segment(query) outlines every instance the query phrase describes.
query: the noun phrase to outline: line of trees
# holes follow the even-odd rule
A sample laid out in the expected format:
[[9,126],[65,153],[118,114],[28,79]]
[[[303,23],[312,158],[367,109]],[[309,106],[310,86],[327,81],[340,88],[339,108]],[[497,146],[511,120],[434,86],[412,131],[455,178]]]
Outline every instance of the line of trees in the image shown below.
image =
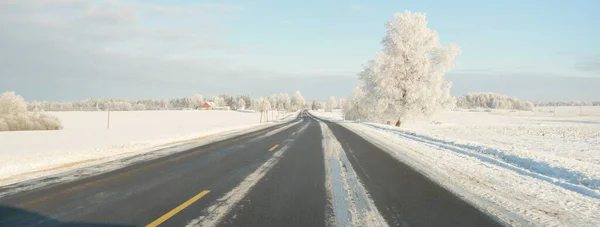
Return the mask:
[[258,99],[252,100],[252,104],[249,109],[260,111],[274,110],[287,111],[294,111],[305,108],[306,102],[300,91],[296,91],[291,98],[287,93],[273,94],[266,97],[259,97]]
[[234,96],[225,94],[214,96],[211,98],[204,98],[204,96],[198,94],[191,97],[170,99],[158,100],[149,99],[141,100],[109,99],[90,99],[68,102],[33,101],[26,104],[26,110],[31,111],[101,111],[109,109],[113,111],[128,111],[151,110],[183,110],[198,109],[206,101],[213,102],[216,107],[226,107],[233,110],[242,110],[246,109],[259,110],[279,110],[294,111],[298,109],[304,108],[305,101],[300,91],[297,91],[292,98],[286,93],[274,94],[264,98],[253,99],[248,95],[238,95]]
[[500,94],[494,93],[469,93],[463,96],[456,97],[456,107],[461,108],[471,109],[476,108],[499,109],[533,111],[534,105],[532,102],[524,101],[518,99],[518,98]]
[[600,101],[535,101],[534,100],[533,105],[537,107],[556,106],[600,106]]
[[340,98],[338,102],[334,96],[330,96],[328,100],[326,101],[322,101],[314,100],[311,105],[310,108],[313,110],[319,110],[323,109],[327,112],[331,112],[335,109],[344,109],[345,103],[346,105],[346,101],[344,98]]
[[[27,109],[31,111],[97,111],[110,109],[117,111],[151,110],[173,110],[196,109],[202,105],[206,101],[213,101],[219,106],[228,106],[234,109],[244,109],[248,107],[245,103],[251,102],[250,96],[244,95],[235,96],[225,95],[221,95],[215,96],[210,99],[206,99],[201,95],[198,94],[191,97],[159,100],[154,100],[150,99],[140,100],[110,99],[90,99],[68,102],[31,101],[27,105]],[[244,106],[240,106],[240,100],[244,100]]]

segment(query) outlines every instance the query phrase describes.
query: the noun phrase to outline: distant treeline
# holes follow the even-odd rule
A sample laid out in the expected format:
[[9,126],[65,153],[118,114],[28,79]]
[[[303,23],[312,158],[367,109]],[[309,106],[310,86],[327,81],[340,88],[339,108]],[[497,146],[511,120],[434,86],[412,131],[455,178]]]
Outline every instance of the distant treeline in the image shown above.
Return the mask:
[[467,95],[461,96],[456,97],[456,107],[460,108],[471,109],[477,108],[498,109],[519,110],[532,111],[535,105],[531,102],[519,100],[518,98],[500,94],[492,93],[468,93]]
[[218,109],[239,110],[244,109],[248,109],[264,111],[269,110],[277,110],[294,111],[305,107],[305,101],[300,91],[296,91],[292,97],[286,93],[274,94],[264,97],[253,99],[248,95],[230,95],[224,94],[205,99],[202,95],[195,95],[191,97],[170,99],[155,100],[151,99],[139,100],[113,99],[92,99],[64,102],[32,101],[27,103],[27,110],[32,112],[45,111],[103,111],[109,109],[113,111],[128,111],[151,110],[185,110],[198,109],[206,102],[210,102],[213,108]]
[[[151,110],[173,110],[196,109],[200,107],[205,101],[209,101],[213,102],[218,106],[227,106],[233,109],[244,109],[249,108],[252,101],[251,97],[247,95],[229,96],[231,95],[219,95],[207,100],[201,95],[196,95],[191,97],[170,99],[154,100],[150,99],[140,100],[112,99],[90,99],[66,102],[32,101],[27,104],[27,110],[32,111],[97,111],[109,109],[116,111]],[[239,106],[241,98],[245,103],[243,107]]]
[[600,101],[534,101],[533,103],[534,105],[539,107],[550,106],[600,106]]

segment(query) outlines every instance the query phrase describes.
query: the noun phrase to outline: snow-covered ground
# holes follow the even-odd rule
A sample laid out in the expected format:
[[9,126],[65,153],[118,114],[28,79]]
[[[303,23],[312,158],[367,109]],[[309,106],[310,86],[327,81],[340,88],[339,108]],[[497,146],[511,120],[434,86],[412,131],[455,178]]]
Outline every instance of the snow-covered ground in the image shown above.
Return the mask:
[[[474,204],[511,224],[574,226],[596,226],[600,224],[600,107],[583,107],[582,115],[579,115],[579,107],[558,107],[556,113],[549,111],[523,112],[475,110],[452,111],[435,116],[432,121],[407,123],[401,128],[370,122],[347,122],[342,124],[389,151],[393,156],[407,163]],[[340,113],[313,112],[316,116],[337,120],[341,119]]]
[[[243,130],[251,130],[264,127],[270,124],[260,124],[260,113],[229,111],[132,111],[128,112],[110,112],[110,129],[107,129],[107,112],[51,112],[47,113],[60,118],[63,123],[64,129],[55,131],[20,131],[0,132],[0,185],[13,183],[51,173],[68,170],[90,164],[95,164],[108,161],[115,158],[122,158],[154,150],[165,145],[185,143],[192,140],[197,141],[209,135],[228,133]],[[293,119],[293,114],[286,119]]]

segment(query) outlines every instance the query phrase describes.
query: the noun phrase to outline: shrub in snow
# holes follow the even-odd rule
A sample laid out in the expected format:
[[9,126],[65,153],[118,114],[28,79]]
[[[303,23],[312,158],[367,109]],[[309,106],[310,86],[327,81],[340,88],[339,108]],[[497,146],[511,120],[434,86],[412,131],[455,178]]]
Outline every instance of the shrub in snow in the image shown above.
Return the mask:
[[451,83],[445,80],[445,73],[452,68],[455,57],[461,52],[455,44],[447,47],[442,46],[436,32],[428,28],[425,14],[408,12],[395,14],[393,21],[388,22],[386,26],[386,35],[382,41],[383,47],[373,60],[368,63],[359,75],[363,83],[363,87],[366,94],[360,103],[370,112],[369,117],[375,120],[386,120],[401,121],[412,118],[427,117],[441,110],[452,106],[453,100],[450,94]]
[[22,97],[17,95],[13,92],[4,92],[0,97],[0,115],[7,115],[25,113],[27,112],[27,106],[23,98]]
[[32,130],[54,130],[61,129],[62,127],[60,120],[56,117],[38,113],[32,113],[27,111],[27,105],[22,97],[12,92],[5,92],[0,97],[0,131],[9,131]]
[[463,96],[456,97],[456,106],[460,108],[472,109],[475,108],[500,109],[532,111],[534,107],[533,103],[525,101],[522,101],[517,98],[495,93],[470,93]]

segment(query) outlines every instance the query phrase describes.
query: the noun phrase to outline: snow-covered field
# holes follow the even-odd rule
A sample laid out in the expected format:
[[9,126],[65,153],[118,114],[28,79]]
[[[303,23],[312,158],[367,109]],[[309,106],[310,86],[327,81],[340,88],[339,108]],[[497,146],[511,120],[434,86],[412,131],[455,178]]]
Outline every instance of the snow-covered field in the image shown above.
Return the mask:
[[[596,226],[600,224],[600,107],[583,107],[581,116],[578,107],[558,107],[556,113],[549,111],[526,112],[470,110],[453,111],[437,115],[432,121],[407,123],[400,128],[369,122],[346,122],[344,126],[358,133],[387,150],[395,157],[409,164],[482,209],[487,211],[512,224],[568,226]],[[316,115],[331,119],[340,119],[340,113],[312,112]]]
[[110,129],[107,129],[107,112],[47,112],[62,119],[64,129],[56,131],[22,131],[0,132],[0,186],[40,176],[50,172],[63,171],[84,165],[107,161],[116,157],[121,158],[154,150],[156,147],[199,139],[199,137],[242,130],[248,130],[265,126],[269,124],[260,124],[260,113],[228,111],[132,111],[128,112],[110,112]]

